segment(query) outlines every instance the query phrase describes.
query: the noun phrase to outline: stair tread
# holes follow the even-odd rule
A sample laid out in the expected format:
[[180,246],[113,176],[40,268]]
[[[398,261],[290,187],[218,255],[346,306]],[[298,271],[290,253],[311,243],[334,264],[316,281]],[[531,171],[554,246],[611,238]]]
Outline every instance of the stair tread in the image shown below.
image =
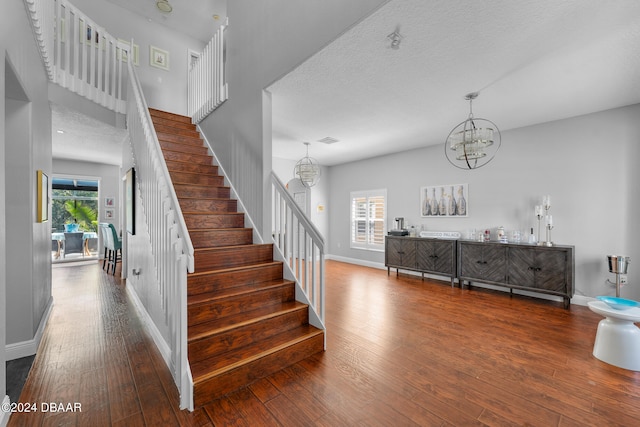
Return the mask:
[[[202,184],[195,183],[189,182],[186,180],[182,181],[174,179],[172,180],[174,185],[191,186],[207,187],[222,188],[227,186],[221,185],[215,185],[210,183]],[[213,176],[216,177],[218,176]]]
[[[188,186],[202,188],[211,188],[213,187],[209,184],[185,183],[174,183],[174,186],[178,185],[183,186]],[[229,189],[231,187],[227,186],[215,186],[215,188],[225,188]],[[192,198],[196,198],[198,197],[194,197]]]
[[262,282],[243,285],[229,288],[225,288],[210,292],[188,296],[187,306],[194,306],[211,303],[217,300],[220,300],[231,297],[244,295],[248,295],[257,291],[260,291],[272,289],[284,286],[289,286],[295,282],[285,279],[277,279]]
[[187,123],[180,121],[173,120],[169,118],[164,118],[157,116],[152,116],[152,120],[154,125],[159,125],[168,128],[174,129],[180,131],[184,131],[184,130],[188,131],[199,132],[195,124],[191,123]]
[[185,196],[181,196],[183,197],[178,197],[178,199],[191,200],[212,200],[227,201],[231,200],[229,198],[221,197],[203,197]]
[[250,243],[252,244],[240,245],[221,246],[215,247],[194,249],[195,252],[215,252],[224,251],[225,249],[229,249],[236,250],[243,247],[250,248],[255,248],[267,246],[272,246],[272,243]]
[[150,115],[161,118],[181,122],[187,123],[191,123],[191,117],[181,115],[160,110],[152,108],[149,108]]
[[[222,176],[213,171],[202,172],[184,171],[186,170],[174,169],[170,166],[172,165],[167,164],[167,168],[171,174],[171,172],[177,173],[193,175],[198,176],[207,176],[220,177]],[[192,163],[186,162],[180,162],[186,164],[190,164]],[[214,168],[216,166],[210,165]],[[165,162],[168,163],[170,162]]]
[[[204,148],[209,149],[204,144],[204,140],[200,137],[178,134],[174,134],[161,131],[157,131],[156,133],[159,141],[167,142],[200,148]],[[177,137],[178,140],[171,139],[171,137]]]
[[[230,231],[245,231],[252,230],[251,228],[243,227],[236,227],[230,228],[226,227],[228,228],[207,228],[195,229],[188,231],[191,233],[199,233],[211,231],[219,231],[223,230]],[[230,246],[237,246],[235,245],[227,245]]]
[[190,365],[191,367],[194,384],[200,383],[241,366],[252,362],[286,348],[294,344],[316,336],[323,334],[323,331],[310,325],[303,325],[261,341],[256,342],[246,347],[234,350],[217,356],[199,361]]
[[191,211],[183,211],[183,215],[196,215],[200,216],[207,215],[243,215],[245,214],[241,212],[237,212],[215,211],[209,211],[205,212]]
[[263,320],[299,310],[308,309],[308,305],[297,301],[289,301],[263,307],[254,310],[243,312],[202,323],[194,325],[188,328],[188,342],[192,343],[211,336],[250,324],[259,322]]
[[[209,153],[203,151],[209,150],[204,146],[200,147],[205,149],[207,150],[201,150],[204,152],[200,153],[194,153],[181,151],[172,147],[162,147],[162,151],[165,152],[167,151],[176,153],[181,154],[185,154],[195,156],[199,156],[204,157],[211,158],[211,155],[207,154]],[[171,142],[175,144],[180,144],[179,142],[171,141],[165,141],[167,142]]]
[[[170,159],[165,162],[170,163],[168,162],[178,163],[190,164],[193,162],[186,161],[179,159]],[[217,165],[214,165],[213,163],[205,166],[209,166],[216,167],[217,169]],[[210,157],[212,156],[207,156]]]
[[[271,261],[273,262],[254,263],[250,264],[212,270],[197,271],[193,273],[189,273],[187,277],[197,277],[209,275],[213,273],[220,273],[247,270],[255,268],[265,267],[274,265],[278,265],[282,264],[282,261]],[[195,251],[212,249],[216,248],[198,248],[193,250]],[[234,246],[228,246],[231,247],[236,247]]]

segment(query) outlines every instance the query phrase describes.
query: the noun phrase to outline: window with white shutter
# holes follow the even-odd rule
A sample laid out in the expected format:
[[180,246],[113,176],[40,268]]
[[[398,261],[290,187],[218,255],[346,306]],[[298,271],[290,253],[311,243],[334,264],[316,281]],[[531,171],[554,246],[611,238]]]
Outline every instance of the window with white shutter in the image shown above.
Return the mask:
[[350,248],[384,251],[384,242],[386,218],[386,190],[373,190],[369,191],[359,191],[351,193],[351,231]]

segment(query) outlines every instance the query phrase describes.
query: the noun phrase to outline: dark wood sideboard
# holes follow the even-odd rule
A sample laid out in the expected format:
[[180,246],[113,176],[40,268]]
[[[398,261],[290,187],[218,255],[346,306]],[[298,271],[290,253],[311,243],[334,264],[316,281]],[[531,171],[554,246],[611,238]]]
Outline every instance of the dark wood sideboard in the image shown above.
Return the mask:
[[574,293],[574,246],[554,246],[548,247],[525,244],[490,242],[458,241],[458,280],[463,288],[465,280],[470,287],[472,282],[478,282],[507,287],[511,289],[518,289],[564,297],[563,298],[565,308],[569,308],[570,300]]
[[391,268],[415,271],[432,274],[450,277],[452,286],[456,277],[462,287],[477,282],[507,287],[512,291],[517,289],[563,297],[565,309],[569,307],[570,301],[574,294],[574,246],[540,246],[525,244],[422,238],[386,236],[385,247],[385,262],[389,275]]
[[416,271],[421,272],[424,279],[424,273],[429,273],[443,276],[450,277],[452,286],[454,285],[454,280],[456,276],[456,240],[451,240],[426,238],[386,236],[385,245],[385,264],[390,274],[390,268],[396,268],[396,273],[401,269]]

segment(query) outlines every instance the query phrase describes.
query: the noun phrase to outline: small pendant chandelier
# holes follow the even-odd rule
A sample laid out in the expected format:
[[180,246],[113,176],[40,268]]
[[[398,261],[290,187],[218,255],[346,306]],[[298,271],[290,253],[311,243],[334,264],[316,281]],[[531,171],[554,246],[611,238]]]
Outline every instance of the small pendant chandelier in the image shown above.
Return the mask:
[[308,152],[310,143],[308,142],[304,142],[307,148],[307,152],[306,156],[299,160],[296,164],[294,169],[294,173],[297,178],[299,178],[303,185],[309,188],[317,184],[319,180],[321,173],[320,167],[317,161],[309,156]]
[[490,162],[494,157],[501,145],[501,134],[496,124],[486,119],[474,118],[472,110],[472,100],[477,98],[478,94],[477,92],[466,94],[465,99],[469,100],[470,112],[468,118],[456,126],[450,133],[447,138],[445,145],[445,154],[449,162],[456,167],[463,169],[475,169],[483,166]]

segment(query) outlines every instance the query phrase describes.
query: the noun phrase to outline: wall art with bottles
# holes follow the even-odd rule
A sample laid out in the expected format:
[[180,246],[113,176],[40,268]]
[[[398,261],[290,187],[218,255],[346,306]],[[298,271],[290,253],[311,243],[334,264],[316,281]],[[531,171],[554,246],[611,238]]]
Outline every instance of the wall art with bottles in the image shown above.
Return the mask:
[[449,184],[445,185],[440,185],[421,187],[420,192],[420,209],[422,217],[467,217],[469,213],[468,198],[468,184]]

